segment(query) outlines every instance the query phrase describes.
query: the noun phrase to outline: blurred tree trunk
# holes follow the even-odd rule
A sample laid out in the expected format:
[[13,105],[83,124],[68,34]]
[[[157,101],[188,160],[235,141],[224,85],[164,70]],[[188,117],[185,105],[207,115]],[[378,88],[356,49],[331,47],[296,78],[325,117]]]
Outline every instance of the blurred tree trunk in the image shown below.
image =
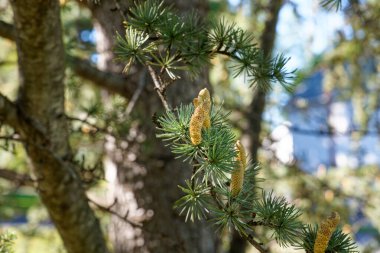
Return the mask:
[[[261,133],[262,116],[265,108],[267,94],[263,90],[255,89],[251,103],[249,107],[248,118],[248,125],[243,134],[248,135],[249,141],[251,159],[253,163],[258,163],[258,151],[261,145],[260,135]],[[267,17],[263,32],[260,38],[260,46],[266,57],[271,57],[274,46],[276,35],[276,29],[280,10],[283,4],[283,0],[274,0],[269,2],[266,13]],[[234,232],[232,236],[230,248],[230,253],[245,253],[246,243],[237,232]]]
[[64,102],[64,48],[62,38],[59,1],[49,0],[33,0],[27,1],[11,0],[14,17],[14,30],[9,37],[15,39],[17,47],[20,87],[17,100],[14,104],[0,94],[0,120],[12,126],[20,135],[32,165],[38,193],[58,231],[68,252],[73,253],[102,253],[107,252],[104,239],[98,221],[89,206],[87,200],[77,168],[72,162],[72,154],[68,139],[68,126],[65,119]]
[[[110,138],[107,142],[106,147],[107,158],[105,158],[106,176],[110,183],[110,191],[111,199],[117,198],[116,210],[124,215],[127,211],[130,219],[142,223],[144,227],[134,227],[117,217],[112,217],[110,228],[110,237],[116,253],[133,252],[152,252],[156,253],[177,252],[211,253],[216,251],[217,246],[214,233],[204,224],[185,223],[183,217],[179,217],[177,212],[173,211],[173,204],[180,196],[180,192],[177,186],[184,183],[184,179],[191,175],[191,169],[186,164],[174,159],[167,148],[155,136],[156,132],[152,117],[154,113],[163,111],[163,107],[155,92],[150,78],[142,69],[133,69],[134,79],[144,87],[136,105],[131,114],[131,127],[126,135],[127,139],[132,140],[127,143]],[[99,5],[90,5],[97,33],[97,49],[100,54],[98,65],[102,70],[121,72],[122,67],[114,62],[114,56],[112,52],[116,30],[123,35],[122,18],[121,13],[126,13],[128,6],[119,2],[120,9],[115,11],[114,1],[102,1]],[[170,104],[174,106],[184,103],[189,103],[202,87],[207,86],[208,81],[207,77],[208,73],[206,69],[196,82],[191,82],[185,78],[170,86],[168,90],[168,99]],[[189,11],[196,8],[200,15],[207,14],[207,1],[178,1],[178,8],[183,11]]]

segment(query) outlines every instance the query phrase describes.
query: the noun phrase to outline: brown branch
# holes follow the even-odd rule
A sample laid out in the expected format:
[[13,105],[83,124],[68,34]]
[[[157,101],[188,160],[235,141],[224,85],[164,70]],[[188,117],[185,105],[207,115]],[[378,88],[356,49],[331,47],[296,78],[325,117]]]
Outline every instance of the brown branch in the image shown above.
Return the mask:
[[166,99],[165,92],[164,84],[159,80],[157,75],[154,69],[148,64],[146,66],[148,69],[150,75],[151,75],[155,88],[156,91],[164,107],[167,111],[169,111],[171,110],[169,105]]
[[3,95],[0,92],[0,122],[3,122],[16,129],[17,130],[19,130],[19,124],[20,126],[19,117],[19,112],[17,106],[7,98]]
[[127,21],[127,17],[126,16],[123,12],[123,10],[122,10],[120,5],[118,1],[119,0],[113,0],[114,4],[115,4],[116,8],[119,12],[120,15],[124,21]]
[[[107,90],[111,92],[116,93],[124,97],[129,98],[132,94],[133,87],[137,87],[136,81],[129,77],[123,76],[125,75],[110,72],[102,71],[95,67],[87,60],[82,59],[78,57],[73,56],[66,54],[66,58],[69,66],[77,75],[85,79],[90,81],[94,84],[99,87]],[[0,37],[2,37],[14,41],[15,39],[15,29],[13,25],[6,22],[0,20]]]
[[132,97],[129,102],[126,109],[126,116],[129,116],[135,106],[137,101],[141,94],[147,82],[146,81],[146,71],[142,70],[140,75],[138,83],[138,86]]
[[244,238],[254,247],[261,253],[269,253],[269,251],[268,250],[263,248],[262,243],[260,243],[254,240],[253,236],[251,235],[243,235]]
[[112,209],[117,203],[118,202],[116,198],[114,199],[113,203],[107,206],[104,206],[89,198],[88,197],[88,201],[96,206],[98,209],[116,216],[134,227],[142,227],[142,224],[140,223],[135,222],[128,219],[129,213],[129,211],[128,211],[123,215],[117,212]]
[[0,37],[2,37],[11,40],[15,40],[15,30],[13,26],[13,25],[7,23],[1,20],[0,21]]
[[87,118],[82,119],[80,118],[75,117],[67,115],[65,115],[68,120],[71,121],[76,121],[80,122],[85,125],[89,126],[89,127],[93,129],[89,130],[89,132],[93,134],[100,133],[113,135],[106,127],[104,128],[90,122],[89,122]]
[[24,174],[18,173],[12,170],[8,169],[0,168],[0,178],[4,179],[13,183],[17,185],[18,186],[34,186],[35,179],[34,181],[28,174]]
[[99,87],[107,90],[111,92],[116,93],[124,97],[128,98],[132,96],[131,87],[137,87],[136,81],[121,74],[114,73],[100,70],[96,67],[92,66],[90,62],[81,58],[68,55],[66,57],[68,61],[68,66],[79,76],[90,81],[94,84]]

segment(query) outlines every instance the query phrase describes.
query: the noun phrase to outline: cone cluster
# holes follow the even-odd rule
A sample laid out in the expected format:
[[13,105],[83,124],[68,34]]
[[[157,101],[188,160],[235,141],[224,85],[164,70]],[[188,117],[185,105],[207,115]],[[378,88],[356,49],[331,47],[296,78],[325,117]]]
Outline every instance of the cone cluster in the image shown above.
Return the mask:
[[194,98],[193,102],[195,109],[190,121],[190,135],[191,141],[193,145],[199,145],[202,140],[202,128],[209,128],[211,125],[210,115],[211,105],[211,100],[209,91],[204,87],[199,93],[197,98]]
[[238,140],[236,143],[237,156],[236,158],[237,162],[237,166],[231,175],[231,183],[230,188],[232,196],[237,196],[241,190],[243,185],[244,175],[245,170],[247,162],[247,159],[245,150],[240,141]]
[[314,253],[324,253],[327,248],[330,239],[338,224],[340,220],[340,215],[336,212],[332,212],[332,214],[325,220],[321,223],[317,233],[316,239],[314,245]]

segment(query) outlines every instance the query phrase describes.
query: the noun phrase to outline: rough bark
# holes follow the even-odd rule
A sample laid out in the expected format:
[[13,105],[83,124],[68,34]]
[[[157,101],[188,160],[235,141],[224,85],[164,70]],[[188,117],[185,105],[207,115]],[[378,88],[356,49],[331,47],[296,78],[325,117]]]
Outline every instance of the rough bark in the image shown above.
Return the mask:
[[[256,89],[254,92],[251,103],[249,107],[248,118],[248,127],[245,132],[249,139],[250,153],[253,164],[254,163],[258,162],[258,151],[261,145],[261,141],[260,136],[262,128],[262,118],[266,103],[266,92],[262,90]],[[283,4],[283,0],[274,0],[269,2],[267,10],[267,18],[265,22],[264,30],[261,36],[260,41],[260,46],[266,56],[271,57],[274,46],[276,33],[276,28],[278,20],[279,12]],[[232,237],[230,249],[230,253],[241,253],[245,252],[245,247],[246,243],[235,231]]]
[[[108,157],[105,162],[108,178],[112,184],[110,191],[112,198],[118,198],[118,203],[115,207],[120,214],[129,211],[129,218],[144,223],[142,228],[133,227],[117,217],[113,217],[110,226],[110,237],[116,253],[133,252],[184,252],[211,253],[216,251],[215,240],[215,234],[206,228],[205,224],[196,224],[186,223],[173,209],[174,202],[181,196],[177,185],[184,183],[184,179],[189,177],[191,169],[180,161],[174,159],[167,148],[155,136],[156,131],[151,116],[156,112],[163,112],[163,107],[153,88],[152,80],[147,76],[145,76],[146,85],[131,115],[134,121],[133,127],[129,131],[129,138],[133,138],[135,142],[124,145],[117,140],[109,140],[106,146]],[[115,31],[123,32],[121,25],[122,17],[118,15],[120,11],[109,11],[115,7],[114,2],[105,2],[101,4],[90,7],[95,19],[95,24],[99,37],[98,51],[102,53],[99,64],[99,68],[109,71],[121,71],[122,67],[115,65],[112,52]],[[207,78],[204,77],[192,83],[187,80],[182,80],[169,87],[168,95],[169,103],[177,106],[180,102],[189,103],[201,88],[207,84]],[[189,1],[180,1],[182,10],[191,10],[194,3]],[[197,1],[198,6],[204,13],[207,9],[207,2]],[[126,10],[127,6],[123,6],[120,1],[122,13]],[[137,77],[145,75],[140,73]]]
[[16,30],[15,36],[17,47],[20,82],[19,96],[17,102],[17,112],[18,122],[15,127],[25,141],[25,148],[34,168],[34,176],[37,180],[37,189],[40,196],[60,234],[68,253],[103,253],[107,251],[98,221],[90,208],[78,173],[71,161],[72,156],[68,140],[68,128],[64,113],[64,49],[62,39],[59,2],[51,0],[32,0],[28,1],[12,0],[11,3],[14,14],[14,26]]

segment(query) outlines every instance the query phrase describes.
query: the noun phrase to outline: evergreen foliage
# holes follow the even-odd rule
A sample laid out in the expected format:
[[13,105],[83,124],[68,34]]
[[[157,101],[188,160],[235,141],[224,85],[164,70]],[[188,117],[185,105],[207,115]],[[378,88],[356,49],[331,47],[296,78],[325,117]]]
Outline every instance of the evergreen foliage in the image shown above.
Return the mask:
[[[174,204],[180,213],[184,215],[186,220],[207,220],[219,230],[228,229],[235,229],[245,238],[250,238],[257,226],[263,226],[273,231],[272,236],[280,246],[296,246],[311,253],[317,232],[310,226],[304,226],[299,219],[302,213],[294,205],[287,202],[284,197],[275,196],[272,192],[259,194],[260,184],[263,179],[258,178],[259,167],[248,163],[244,178],[243,187],[237,196],[233,195],[229,187],[233,170],[237,167],[237,152],[235,147],[236,137],[233,132],[232,127],[228,125],[227,120],[228,114],[222,113],[220,108],[216,109],[213,105],[211,112],[211,127],[207,129],[202,129],[202,142],[198,145],[193,145],[190,140],[189,129],[190,119],[194,110],[194,106],[190,104],[180,106],[166,113],[158,118],[159,132],[157,136],[165,141],[172,151],[185,161],[190,163],[194,167],[191,179],[187,181],[185,186],[179,186],[185,195]],[[337,230],[332,235],[327,252],[355,252],[356,246],[348,235],[343,234],[341,230]]]
[[[327,248],[325,252],[328,253],[332,253],[336,252],[343,253],[352,253],[357,252],[355,243],[352,240],[346,233],[345,235],[339,227],[338,229],[334,231],[328,244]],[[312,253],[319,226],[317,225],[311,226],[313,225],[308,225],[303,228],[302,233],[302,240],[296,243],[296,247],[299,249],[304,249],[308,253]]]
[[14,253],[13,246],[16,239],[16,235],[12,233],[8,232],[6,232],[0,234],[0,253]]
[[[242,187],[237,194],[230,191],[231,175],[240,164],[235,144],[237,140],[232,128],[228,123],[228,113],[224,113],[221,108],[217,108],[211,103],[210,119],[212,124],[209,128],[202,127],[200,142],[192,142],[190,135],[191,119],[195,111],[194,104],[184,105],[171,109],[166,105],[166,112],[156,120],[158,131],[157,137],[162,139],[177,157],[192,165],[193,171],[191,178],[185,182],[185,186],[179,186],[184,195],[174,205],[187,220],[207,220],[219,230],[227,229],[236,230],[247,240],[261,252],[265,252],[255,233],[257,226],[263,226],[273,231],[272,237],[282,246],[296,246],[311,253],[315,236],[314,230],[309,226],[304,226],[298,219],[301,215],[301,211],[281,197],[277,197],[272,193],[266,194],[259,191],[258,166],[249,163],[246,165]],[[289,82],[294,74],[284,69],[288,59],[281,55],[269,60],[252,40],[252,36],[235,25],[224,20],[207,23],[200,20],[195,13],[188,16],[178,16],[171,7],[165,7],[163,2],[148,0],[131,8],[130,15],[125,23],[126,29],[126,36],[117,35],[118,41],[115,51],[119,59],[125,61],[127,72],[133,63],[138,62],[148,68],[151,73],[153,66],[159,72],[151,74],[164,106],[166,102],[163,95],[168,83],[180,78],[180,71],[186,71],[196,75],[215,55],[226,55],[233,61],[232,68],[234,76],[245,75],[250,84],[264,90],[270,89],[273,82],[278,82],[288,90],[292,87]],[[355,246],[349,237],[339,232],[333,234],[330,243],[333,250],[338,249],[342,252],[353,252]]]
[[335,8],[336,10],[337,11],[341,9],[342,7],[342,0],[322,0],[321,2],[321,6],[327,9],[330,9]]
[[292,88],[290,84],[294,71],[286,70],[285,65],[289,58],[279,55],[272,59],[266,57],[253,41],[252,35],[243,30],[233,23],[229,23],[224,19],[219,21],[207,22],[201,20],[195,13],[185,16],[180,16],[174,13],[172,8],[164,6],[163,2],[148,0],[129,9],[130,14],[125,22],[126,32],[125,36],[117,34],[117,44],[115,52],[119,60],[126,62],[125,71],[128,71],[132,63],[138,62],[144,65],[157,66],[160,70],[160,74],[166,73],[171,80],[179,79],[179,71],[187,71],[194,75],[207,65],[212,58],[218,55],[226,55],[233,61],[231,68],[235,77],[243,73],[251,85],[255,85],[264,90],[270,89],[273,82],[277,82],[288,90]]

